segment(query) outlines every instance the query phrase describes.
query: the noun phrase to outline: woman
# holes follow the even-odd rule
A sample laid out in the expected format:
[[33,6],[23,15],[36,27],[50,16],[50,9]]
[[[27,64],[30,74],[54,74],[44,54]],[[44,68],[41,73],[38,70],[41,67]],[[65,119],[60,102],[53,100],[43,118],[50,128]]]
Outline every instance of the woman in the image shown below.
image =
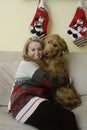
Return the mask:
[[[59,86],[57,85],[61,86],[62,82],[62,81],[61,77],[57,77],[55,78],[47,74],[42,70],[40,69],[39,65],[34,62],[34,60],[40,60],[42,57],[43,49],[43,45],[42,41],[39,38],[33,37],[27,40],[24,47],[24,54],[23,59],[20,63],[17,70],[16,75],[15,84],[14,82],[13,88],[11,94],[10,102],[8,106],[9,110],[8,111],[15,119],[23,123],[31,125],[41,130],[78,130],[77,124],[76,123],[75,116],[72,112],[65,109],[60,106],[59,103],[57,106],[52,100],[52,90],[51,92],[52,86],[56,87],[56,85]],[[27,59],[28,57],[28,61]]]

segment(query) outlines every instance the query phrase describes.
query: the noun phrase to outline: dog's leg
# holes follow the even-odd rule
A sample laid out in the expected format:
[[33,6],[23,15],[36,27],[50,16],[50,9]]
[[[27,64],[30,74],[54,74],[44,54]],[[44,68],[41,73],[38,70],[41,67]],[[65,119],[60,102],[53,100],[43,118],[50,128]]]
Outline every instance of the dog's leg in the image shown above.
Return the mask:
[[56,102],[60,103],[62,106],[70,110],[76,107],[81,104],[81,101],[78,94],[73,87],[62,87],[58,89],[57,88],[56,95]]

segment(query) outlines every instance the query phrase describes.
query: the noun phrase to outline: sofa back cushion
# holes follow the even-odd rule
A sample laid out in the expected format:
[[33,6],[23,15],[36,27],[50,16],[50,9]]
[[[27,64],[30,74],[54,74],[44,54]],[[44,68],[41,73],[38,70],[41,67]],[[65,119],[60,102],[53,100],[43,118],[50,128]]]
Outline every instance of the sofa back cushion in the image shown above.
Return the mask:
[[68,65],[69,73],[73,81],[74,85],[76,89],[80,95],[87,95],[87,52],[81,52],[77,53],[70,53],[67,58],[68,62]]
[[0,52],[0,105],[7,105],[8,103],[8,102],[10,95],[12,87],[12,85],[15,79],[15,76],[16,70],[21,58],[21,51],[20,53],[18,52],[2,52],[4,51]]

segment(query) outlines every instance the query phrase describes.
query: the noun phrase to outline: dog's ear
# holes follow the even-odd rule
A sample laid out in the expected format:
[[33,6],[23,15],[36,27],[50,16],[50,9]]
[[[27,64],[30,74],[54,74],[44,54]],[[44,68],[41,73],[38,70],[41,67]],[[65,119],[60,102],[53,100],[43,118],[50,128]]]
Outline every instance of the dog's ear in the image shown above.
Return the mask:
[[69,50],[67,45],[64,39],[61,38],[60,41],[62,54],[66,54],[69,53]]

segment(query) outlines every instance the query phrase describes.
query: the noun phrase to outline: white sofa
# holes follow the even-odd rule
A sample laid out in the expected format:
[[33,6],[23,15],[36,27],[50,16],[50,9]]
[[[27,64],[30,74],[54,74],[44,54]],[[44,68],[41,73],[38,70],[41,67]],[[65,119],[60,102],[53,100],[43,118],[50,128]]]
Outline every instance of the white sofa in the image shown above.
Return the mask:
[[[16,70],[17,67],[19,62],[20,62],[22,54],[21,52],[14,52],[0,51],[0,130],[2,129],[5,130],[25,130],[35,130],[37,129],[33,127],[28,125],[29,126],[20,123],[18,122],[14,119],[8,115],[7,110],[8,98],[9,100],[10,93]],[[79,127],[79,130],[87,130],[87,54],[86,52],[84,53],[70,53],[67,57],[69,71],[70,75],[74,82],[76,89],[81,97],[82,103],[80,106],[74,109],[73,110],[74,114],[75,112],[77,122]]]

